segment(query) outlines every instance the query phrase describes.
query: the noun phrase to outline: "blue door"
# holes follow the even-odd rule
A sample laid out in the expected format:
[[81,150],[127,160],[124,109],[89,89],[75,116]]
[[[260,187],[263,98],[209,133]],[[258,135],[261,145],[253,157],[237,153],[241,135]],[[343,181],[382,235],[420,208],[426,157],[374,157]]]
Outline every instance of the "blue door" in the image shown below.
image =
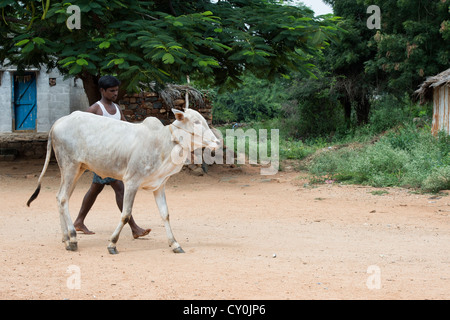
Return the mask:
[[13,91],[14,111],[14,129],[19,131],[22,130],[35,130],[36,128],[37,109],[36,88],[36,77],[35,73],[29,72],[23,73],[14,73]]

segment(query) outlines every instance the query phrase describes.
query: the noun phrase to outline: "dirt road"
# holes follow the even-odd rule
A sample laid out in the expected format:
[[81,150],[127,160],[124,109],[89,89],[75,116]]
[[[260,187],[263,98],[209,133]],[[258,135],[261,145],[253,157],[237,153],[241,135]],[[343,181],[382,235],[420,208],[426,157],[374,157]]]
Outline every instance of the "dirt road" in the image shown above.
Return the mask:
[[[388,193],[374,192],[377,188],[344,186],[334,183],[314,187],[307,184],[301,173],[286,170],[274,176],[260,176],[258,167],[229,168],[213,167],[207,175],[197,176],[182,171],[169,180],[166,190],[173,232],[186,253],[175,254],[169,249],[164,228],[151,193],[142,190],[137,194],[133,214],[139,226],[152,228],[152,233],[143,239],[132,240],[130,228],[126,225],[117,246],[119,255],[109,255],[107,249],[108,239],[120,220],[111,187],[104,189],[85,222],[95,235],[78,234],[78,252],[67,252],[61,242],[61,233],[55,198],[59,183],[59,169],[55,163],[51,164],[44,180],[40,196],[27,208],[25,203],[36,187],[43,160],[0,162],[0,299],[311,299],[449,299],[450,292],[450,197],[416,194],[404,189],[384,189]],[[71,216],[75,218],[83,197],[91,182],[91,173],[84,173],[70,202]]]

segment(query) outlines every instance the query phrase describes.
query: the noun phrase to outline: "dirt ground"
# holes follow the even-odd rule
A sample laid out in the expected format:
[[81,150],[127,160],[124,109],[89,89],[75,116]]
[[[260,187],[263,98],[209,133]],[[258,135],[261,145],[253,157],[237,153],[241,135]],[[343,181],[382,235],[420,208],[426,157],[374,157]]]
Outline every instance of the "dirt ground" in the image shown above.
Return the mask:
[[[449,299],[450,292],[450,196],[417,194],[405,189],[395,188],[378,189],[358,186],[345,186],[334,183],[316,186],[308,185],[304,173],[293,171],[287,166],[275,176],[261,176],[257,167],[226,168],[218,166],[212,167],[207,175],[197,177],[186,170],[170,178],[166,188],[166,192],[173,232],[186,253],[174,254],[168,246],[165,230],[151,193],[141,190],[135,201],[133,215],[139,225],[153,230],[146,238],[133,240],[129,226],[125,226],[117,245],[119,255],[110,255],[107,251],[108,240],[120,219],[111,187],[105,187],[85,222],[95,235],[78,234],[78,252],[66,252],[62,240],[55,198],[59,183],[59,170],[56,163],[51,164],[44,179],[40,196],[28,208],[25,203],[37,186],[37,177],[42,168],[43,160],[0,162],[0,299],[270,299]],[[72,219],[76,217],[81,201],[91,182],[92,173],[84,173],[70,202]]]

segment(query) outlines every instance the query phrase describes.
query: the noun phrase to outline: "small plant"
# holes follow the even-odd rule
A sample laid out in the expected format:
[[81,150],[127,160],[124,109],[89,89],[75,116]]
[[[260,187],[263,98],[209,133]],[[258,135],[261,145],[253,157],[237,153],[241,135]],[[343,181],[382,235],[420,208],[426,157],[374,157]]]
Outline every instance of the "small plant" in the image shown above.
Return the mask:
[[385,190],[377,190],[369,192],[373,195],[377,195],[380,196],[385,194],[389,194],[389,192]]

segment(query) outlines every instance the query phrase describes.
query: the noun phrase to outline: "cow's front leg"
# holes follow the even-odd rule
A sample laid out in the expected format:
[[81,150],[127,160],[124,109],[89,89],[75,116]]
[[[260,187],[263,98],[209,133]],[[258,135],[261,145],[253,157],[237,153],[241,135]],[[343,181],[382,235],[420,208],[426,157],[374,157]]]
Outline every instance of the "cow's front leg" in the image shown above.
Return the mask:
[[169,214],[165,194],[165,185],[163,185],[153,193],[162,219],[164,223],[168,239],[169,245],[175,253],[184,253],[184,251],[175,239],[170,225],[169,218]]
[[138,189],[135,184],[131,183],[125,183],[124,195],[122,212],[121,216],[121,220],[111,237],[110,242],[108,246],[108,250],[110,254],[117,254],[118,252],[116,248],[116,244],[119,238],[120,233],[125,224],[127,224],[130,219],[132,210],[133,203]]
[[77,242],[76,231],[73,225],[69,212],[69,199],[72,194],[75,187],[77,181],[83,172],[80,168],[80,165],[76,163],[77,164],[72,164],[60,165],[61,171],[61,183],[59,191],[57,195],[57,201],[60,217],[61,226],[63,237],[62,239],[65,244],[67,250],[76,251],[78,247]]

